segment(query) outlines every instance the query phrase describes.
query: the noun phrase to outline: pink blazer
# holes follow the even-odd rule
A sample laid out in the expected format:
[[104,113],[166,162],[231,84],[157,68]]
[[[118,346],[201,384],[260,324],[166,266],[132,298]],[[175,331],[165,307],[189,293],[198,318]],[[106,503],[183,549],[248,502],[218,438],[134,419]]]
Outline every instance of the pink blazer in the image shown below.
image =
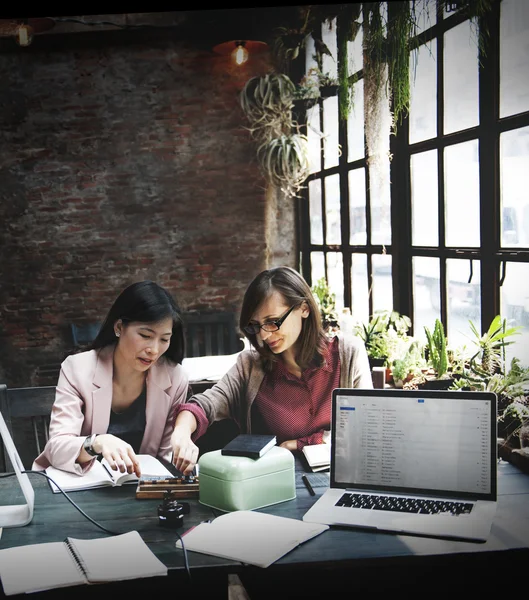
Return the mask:
[[[66,471],[81,474],[92,466],[93,460],[82,466],[75,462],[85,438],[92,433],[102,434],[107,432],[111,412],[114,345],[98,350],[92,350],[69,356],[62,362],[49,428],[49,439],[43,451],[35,460],[32,469],[41,470],[51,465]],[[170,438],[173,430],[178,405],[186,401],[188,385],[188,377],[182,367],[163,357],[149,369],[147,376],[146,415],[146,426],[139,454],[148,454],[170,460],[171,452]]]

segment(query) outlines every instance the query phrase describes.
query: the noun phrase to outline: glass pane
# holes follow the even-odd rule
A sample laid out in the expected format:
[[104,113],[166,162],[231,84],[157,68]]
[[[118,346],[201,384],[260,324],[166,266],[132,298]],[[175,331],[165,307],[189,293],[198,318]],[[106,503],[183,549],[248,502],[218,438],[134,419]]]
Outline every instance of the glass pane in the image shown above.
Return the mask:
[[338,122],[338,96],[333,96],[324,99],[323,106],[324,160],[324,167],[329,168],[338,165],[339,157]]
[[312,285],[316,284],[318,280],[325,276],[324,256],[323,252],[313,252],[310,254],[311,258],[311,271]]
[[[347,41],[348,70],[348,74],[351,75],[363,68],[363,31],[362,27],[359,27],[354,41]],[[361,11],[357,22],[362,22],[362,13]]]
[[341,229],[340,206],[339,176],[337,174],[325,178],[325,193],[326,215],[326,244],[341,244]]
[[337,252],[330,252],[326,254],[327,259],[328,279],[330,289],[336,295],[336,306],[339,314],[344,305],[344,293],[343,270],[343,261],[342,254]]
[[336,26],[336,18],[331,21],[326,21],[322,26],[322,41],[327,47],[331,54],[331,56],[325,53],[322,55],[322,72],[329,75],[335,79],[337,76],[337,49]]
[[378,206],[371,206],[371,243],[374,244],[387,245],[391,244],[391,221],[390,206],[386,204]]
[[412,219],[412,244],[416,246],[438,246],[438,189],[437,166],[437,150],[432,150],[411,156],[411,197]]
[[506,275],[503,285],[500,289],[501,315],[509,320],[509,326],[520,326],[523,328],[519,334],[510,338],[514,343],[506,348],[506,359],[509,366],[513,357],[519,358],[523,366],[529,367],[529,264],[509,262],[506,266]]
[[444,133],[450,133],[478,125],[478,50],[475,39],[475,35],[472,31],[470,22],[468,20],[446,32],[444,39]]
[[463,259],[447,259],[448,305],[448,329],[447,334],[451,346],[468,345],[468,338],[469,332],[468,321],[472,320],[475,324],[479,324],[481,320],[481,296],[480,273],[480,261]]
[[390,208],[390,160],[389,135],[385,133],[390,131],[391,116],[388,98],[381,94],[382,98],[377,106],[366,106],[366,136],[371,129],[369,136],[371,143],[368,171],[369,177],[369,186],[371,210],[371,244],[391,244]]
[[305,40],[305,74],[312,68],[317,66],[317,62],[315,58],[315,44],[314,40],[312,36],[308,36]]
[[347,120],[348,157],[348,162],[364,158],[365,154],[364,133],[364,115],[363,78],[354,85],[353,92],[353,105]]
[[409,132],[410,144],[437,136],[437,64],[436,60],[437,48],[435,43],[431,42],[421,46],[417,51],[410,54],[410,91]]
[[308,186],[309,198],[310,231],[310,240],[312,244],[323,244],[323,230],[321,194],[321,180],[316,179],[309,182]]
[[456,247],[471,247],[480,245],[479,179],[478,146],[477,140],[467,142],[445,148],[445,211],[446,245]]
[[307,132],[310,168],[310,172],[313,173],[321,171],[321,144],[320,109],[319,103],[307,110]]
[[501,134],[500,139],[500,174],[501,196],[501,214],[502,218],[501,229],[501,242],[502,246],[529,247],[529,196],[527,192],[529,188],[529,126]]
[[512,0],[502,0],[501,6],[500,31],[500,117],[503,117],[529,110],[529,78],[527,74],[529,70],[529,50],[527,46],[527,40],[529,36],[529,5],[528,1]]
[[384,254],[384,255],[372,255],[373,277],[372,285],[373,303],[373,311],[384,310],[393,310],[393,304],[392,275],[391,255]]
[[358,323],[367,323],[369,320],[369,289],[367,275],[367,255],[354,253],[351,257],[352,264],[351,267],[351,293],[352,301],[351,312],[354,320]]
[[413,287],[414,309],[412,320],[414,337],[426,342],[425,326],[432,330],[435,324],[436,317],[440,319],[440,267],[438,258],[424,257],[414,257],[412,260],[413,278],[412,283]]
[[367,242],[366,217],[366,192],[365,171],[364,167],[350,171],[348,175],[349,188],[350,222],[350,244],[359,245],[365,245]]
[[432,2],[431,0],[410,0],[410,8],[415,14],[415,21],[417,26],[416,33],[418,34],[428,29],[436,24],[436,2]]

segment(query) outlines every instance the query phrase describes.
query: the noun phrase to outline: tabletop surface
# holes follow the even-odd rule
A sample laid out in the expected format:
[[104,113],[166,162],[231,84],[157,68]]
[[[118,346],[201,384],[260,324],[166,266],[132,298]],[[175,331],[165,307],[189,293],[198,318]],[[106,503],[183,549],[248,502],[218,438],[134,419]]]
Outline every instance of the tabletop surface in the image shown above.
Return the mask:
[[[364,560],[377,561],[398,557],[434,557],[442,555],[491,552],[529,548],[529,476],[510,464],[500,460],[498,464],[498,508],[489,539],[486,543],[463,542],[334,527],[300,546],[276,562],[273,566],[320,565],[355,562]],[[174,547],[178,537],[174,530],[159,525],[157,510],[161,499],[135,499],[136,485],[118,486],[69,493],[70,497],[90,518],[113,532],[122,533],[136,529],[152,550],[171,570],[178,571],[184,568],[183,550]],[[0,548],[63,540],[67,537],[88,538],[104,537],[109,535],[82,515],[62,494],[53,494],[45,477],[30,473],[29,477],[35,490],[35,510],[32,522],[25,527],[4,528],[0,541]],[[307,473],[299,459],[296,459],[296,498],[260,510],[273,514],[299,519],[318,498],[328,486],[328,473]],[[181,534],[191,527],[223,513],[203,505],[196,499],[189,499],[190,513],[184,517],[184,526],[177,531]],[[188,552],[189,566],[193,568],[221,569],[242,564],[227,560],[194,552]],[[18,503],[23,501],[14,477],[0,479],[0,504]],[[315,491],[315,496],[310,495],[301,478],[305,472]]]

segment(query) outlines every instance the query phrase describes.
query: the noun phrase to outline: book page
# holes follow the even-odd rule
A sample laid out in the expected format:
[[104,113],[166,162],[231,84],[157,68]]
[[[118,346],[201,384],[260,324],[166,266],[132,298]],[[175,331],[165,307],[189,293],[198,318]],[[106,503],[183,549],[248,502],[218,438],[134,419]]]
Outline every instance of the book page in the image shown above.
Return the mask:
[[[267,567],[300,544],[328,529],[327,525],[313,523],[314,527],[305,527],[308,523],[300,520],[252,511],[240,510],[221,515],[209,523],[202,523],[186,533],[183,538],[186,549],[213,555],[263,567]],[[178,539],[175,545],[181,549],[181,544]]]
[[[169,479],[175,477],[157,458],[150,455],[146,455],[139,454],[137,457],[140,463],[141,475],[142,478],[165,478]],[[122,473],[119,471],[111,469],[109,464],[104,457],[101,461],[102,465],[106,468],[109,473],[109,475],[114,481],[116,486],[128,483],[133,483],[138,481],[137,476],[133,473]]]
[[[75,491],[99,487],[107,485],[112,485],[112,480],[107,472],[99,461],[95,460],[91,468],[81,476],[76,474],[61,470],[51,466],[45,469],[46,474],[50,476],[65,492]],[[48,481],[54,493],[61,493],[52,481]]]
[[[111,485],[121,485],[125,483],[136,483],[138,479],[135,474],[122,473],[112,469],[104,457],[101,461],[95,460],[91,468],[82,476],[52,467],[48,467],[45,471],[65,492],[77,491]],[[172,474],[157,458],[150,455],[137,455],[140,462],[142,477],[173,478]],[[58,487],[52,481],[48,481],[54,493],[60,493]]]
[[127,533],[105,538],[83,540],[85,539],[68,538],[69,543],[79,558],[89,582],[117,581],[137,578],[167,575],[167,568],[155,555],[150,549],[136,530]]
[[33,592],[67,586],[85,584],[86,580],[82,572],[73,559],[66,545],[62,542],[53,542],[8,548],[0,550],[0,575],[5,594],[9,595]]

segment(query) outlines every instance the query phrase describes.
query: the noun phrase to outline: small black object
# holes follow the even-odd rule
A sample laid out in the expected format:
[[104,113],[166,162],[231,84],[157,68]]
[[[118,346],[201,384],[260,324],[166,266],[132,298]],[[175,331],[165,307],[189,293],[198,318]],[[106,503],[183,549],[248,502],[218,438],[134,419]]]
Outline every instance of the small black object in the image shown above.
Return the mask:
[[158,507],[158,516],[160,525],[171,528],[179,528],[183,526],[184,522],[184,514],[189,514],[190,510],[189,503],[180,503],[171,497],[170,491],[167,491],[164,496],[163,501]]

